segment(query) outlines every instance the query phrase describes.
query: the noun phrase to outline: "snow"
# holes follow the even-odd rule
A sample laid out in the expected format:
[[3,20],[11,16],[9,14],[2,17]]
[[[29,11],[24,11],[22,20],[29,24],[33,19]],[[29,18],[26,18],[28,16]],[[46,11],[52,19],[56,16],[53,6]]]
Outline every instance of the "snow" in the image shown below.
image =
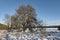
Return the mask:
[[[36,40],[41,39],[38,37],[40,36],[34,33],[25,33],[21,32],[23,33],[19,32],[18,31],[18,35],[17,32],[15,33],[16,32],[12,33],[12,32],[8,35],[6,34],[2,36],[4,37],[0,37],[1,38],[4,40],[8,39],[7,38],[11,40]],[[20,33],[21,33],[21,34],[20,35]],[[0,36],[1,36],[1,35],[0,34]]]
[[9,40],[39,40],[43,39],[44,40],[49,40],[46,38],[50,38],[50,39],[54,37],[52,36],[48,37],[50,36],[44,37],[43,38],[43,34],[39,33],[35,33],[25,32],[27,33],[23,32],[12,32],[8,33],[10,35],[7,36],[7,32],[5,31],[7,30],[4,30],[0,31],[0,38],[3,38],[1,39],[6,40],[6,38],[8,37]]

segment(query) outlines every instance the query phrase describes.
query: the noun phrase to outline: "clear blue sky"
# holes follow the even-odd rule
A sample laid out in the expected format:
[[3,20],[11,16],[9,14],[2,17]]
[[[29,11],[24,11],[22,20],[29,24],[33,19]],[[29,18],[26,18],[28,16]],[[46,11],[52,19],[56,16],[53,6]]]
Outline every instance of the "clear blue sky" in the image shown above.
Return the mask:
[[7,12],[7,14],[11,15],[15,13],[19,6],[28,4],[35,8],[36,10],[37,15],[37,19],[40,20],[40,19],[47,23],[49,25],[56,25],[54,24],[59,25],[60,23],[60,0],[0,0],[0,23],[3,23],[4,22],[3,18],[4,20],[4,16]]

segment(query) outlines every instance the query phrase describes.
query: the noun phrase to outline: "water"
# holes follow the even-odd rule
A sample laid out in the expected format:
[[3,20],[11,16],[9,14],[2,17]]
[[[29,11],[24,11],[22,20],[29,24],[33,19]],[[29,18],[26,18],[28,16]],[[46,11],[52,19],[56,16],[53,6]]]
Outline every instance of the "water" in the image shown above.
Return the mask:
[[58,33],[54,33],[54,35],[60,37],[60,32]]

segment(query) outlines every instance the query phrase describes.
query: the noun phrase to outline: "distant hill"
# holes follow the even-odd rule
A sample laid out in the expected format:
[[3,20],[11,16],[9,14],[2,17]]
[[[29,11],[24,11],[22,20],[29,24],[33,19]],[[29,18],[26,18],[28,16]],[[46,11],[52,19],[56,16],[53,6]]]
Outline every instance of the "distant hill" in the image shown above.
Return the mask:
[[0,23],[0,30],[6,30],[7,28],[7,26],[3,24]]

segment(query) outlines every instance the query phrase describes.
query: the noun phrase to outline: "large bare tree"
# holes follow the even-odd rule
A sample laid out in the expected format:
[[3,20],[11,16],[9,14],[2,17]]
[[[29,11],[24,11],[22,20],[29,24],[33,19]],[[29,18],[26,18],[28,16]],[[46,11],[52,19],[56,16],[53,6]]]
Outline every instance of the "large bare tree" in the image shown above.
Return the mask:
[[[40,21],[40,23],[38,22],[38,20],[36,19],[36,12],[35,9],[29,5],[22,5],[22,6],[20,6],[17,10],[15,15],[13,15],[10,17],[10,19],[8,18],[10,20],[10,22],[8,21],[11,24],[11,28],[17,28],[20,29],[22,27],[23,31],[25,31],[28,28],[30,31],[33,32],[33,28],[32,27],[38,27],[36,26],[38,24],[40,26],[42,25],[42,21]],[[6,17],[7,18],[7,17]],[[7,21],[6,22],[7,22]]]
[[36,12],[34,8],[33,8],[29,5],[24,5],[20,7],[19,7],[17,11],[18,16],[19,15],[21,23],[22,23],[23,27],[23,31],[25,31],[28,27],[31,32],[33,31],[31,27],[32,27],[32,23],[36,23],[37,19],[36,18]]

